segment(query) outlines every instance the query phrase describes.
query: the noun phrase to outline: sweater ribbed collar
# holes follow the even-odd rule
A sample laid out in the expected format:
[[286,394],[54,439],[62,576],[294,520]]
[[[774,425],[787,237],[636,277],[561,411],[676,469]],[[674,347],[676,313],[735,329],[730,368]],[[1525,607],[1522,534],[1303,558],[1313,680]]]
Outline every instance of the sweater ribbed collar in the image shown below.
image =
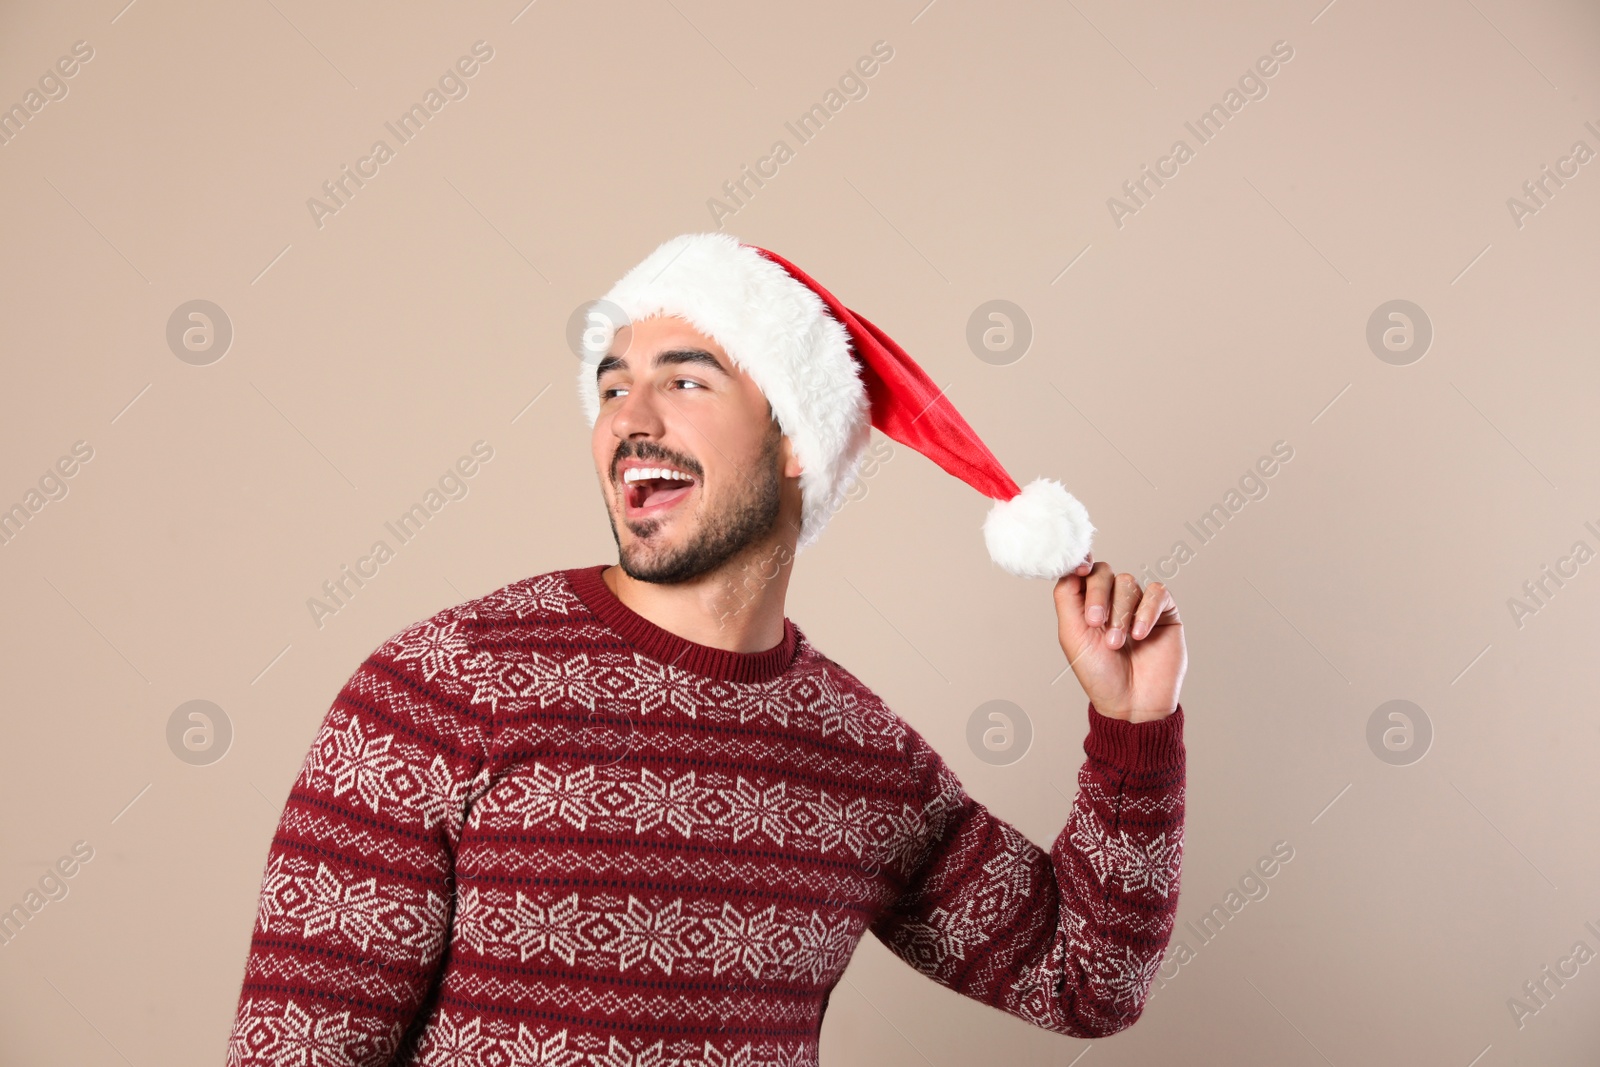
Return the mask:
[[789,668],[795,657],[800,635],[794,623],[785,616],[781,642],[761,652],[745,653],[716,648],[685,639],[659,626],[630,608],[616,597],[600,575],[610,563],[565,570],[569,585],[599,621],[624,641],[652,658],[681,670],[724,681],[752,683],[763,683],[776,678]]

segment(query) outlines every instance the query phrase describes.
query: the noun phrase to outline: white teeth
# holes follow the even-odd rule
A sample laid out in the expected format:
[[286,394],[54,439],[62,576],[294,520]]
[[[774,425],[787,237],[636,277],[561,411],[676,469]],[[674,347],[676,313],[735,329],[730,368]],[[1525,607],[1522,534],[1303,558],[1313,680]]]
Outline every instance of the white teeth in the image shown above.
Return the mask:
[[692,482],[693,477],[679,471],[663,468],[631,468],[624,472],[623,479],[626,484],[631,484],[640,480],[662,478],[668,478]]

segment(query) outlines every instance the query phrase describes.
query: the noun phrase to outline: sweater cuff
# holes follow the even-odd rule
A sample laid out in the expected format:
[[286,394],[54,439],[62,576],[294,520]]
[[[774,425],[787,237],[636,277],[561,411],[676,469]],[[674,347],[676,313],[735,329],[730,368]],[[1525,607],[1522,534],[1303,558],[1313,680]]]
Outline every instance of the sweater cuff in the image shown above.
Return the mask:
[[1096,710],[1091,700],[1088,706],[1089,732],[1084,742],[1084,751],[1089,757],[1128,772],[1139,773],[1184,767],[1185,750],[1182,738],[1183,722],[1183,709],[1180,701],[1172,713],[1160,719],[1134,723],[1107,716]]

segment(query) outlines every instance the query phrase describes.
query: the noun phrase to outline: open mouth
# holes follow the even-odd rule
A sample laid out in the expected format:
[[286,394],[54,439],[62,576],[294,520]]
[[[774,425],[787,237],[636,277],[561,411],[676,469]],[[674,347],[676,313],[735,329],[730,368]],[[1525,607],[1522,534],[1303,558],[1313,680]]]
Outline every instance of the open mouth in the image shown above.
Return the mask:
[[623,498],[629,516],[644,518],[658,516],[669,511],[687,498],[695,488],[695,482],[683,473],[664,469],[634,468],[624,472]]

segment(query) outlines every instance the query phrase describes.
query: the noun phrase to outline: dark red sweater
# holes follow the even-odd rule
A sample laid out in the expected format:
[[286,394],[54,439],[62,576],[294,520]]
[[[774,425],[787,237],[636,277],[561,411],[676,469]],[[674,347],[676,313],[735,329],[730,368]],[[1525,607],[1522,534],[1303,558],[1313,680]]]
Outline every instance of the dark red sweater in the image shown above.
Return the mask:
[[1130,724],[1090,710],[1077,798],[1048,853],[972,798],[925,740],[786,618],[782,643],[762,653],[735,653],[683,640],[635,613],[609,592],[596,565],[529,577],[397,632],[362,663],[336,697],[292,790],[271,847],[229,1051],[229,1064],[633,1067],[815,1063],[823,1011],[858,941],[868,930],[913,967],[948,987],[1049,1030],[1082,1037],[1112,1034],[1137,1020],[1172,931],[1181,868],[1185,771],[1181,708],[1160,721]]

